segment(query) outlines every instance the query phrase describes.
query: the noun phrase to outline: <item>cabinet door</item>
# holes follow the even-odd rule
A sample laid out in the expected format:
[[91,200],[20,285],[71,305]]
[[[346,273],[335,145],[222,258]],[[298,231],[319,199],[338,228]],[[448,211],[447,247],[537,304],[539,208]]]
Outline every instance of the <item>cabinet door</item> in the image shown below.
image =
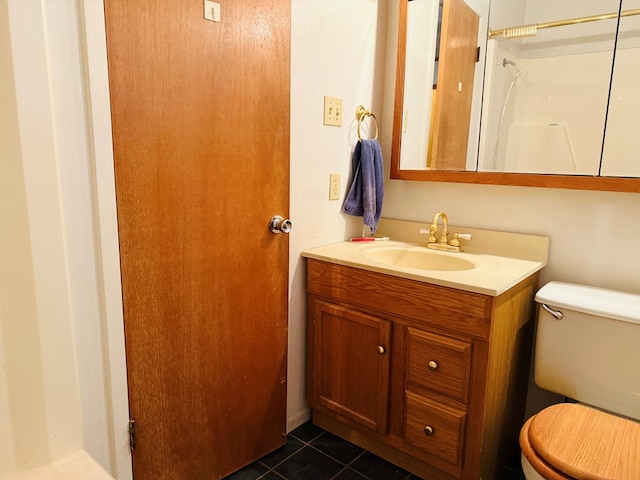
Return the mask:
[[382,434],[386,434],[389,393],[390,359],[389,351],[391,326],[388,321],[337,305],[317,300],[314,305],[313,330],[313,373],[311,393],[312,407],[323,407],[359,423]]

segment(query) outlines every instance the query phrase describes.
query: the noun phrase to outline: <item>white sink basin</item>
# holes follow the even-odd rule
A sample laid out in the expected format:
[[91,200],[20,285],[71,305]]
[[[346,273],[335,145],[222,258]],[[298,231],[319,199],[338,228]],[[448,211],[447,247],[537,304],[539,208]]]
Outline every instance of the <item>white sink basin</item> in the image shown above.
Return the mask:
[[471,261],[455,256],[457,254],[445,254],[423,247],[412,246],[408,247],[381,247],[368,250],[363,254],[374,261],[390,265],[396,267],[411,268],[423,270],[440,271],[462,271],[475,269],[477,265]]
[[[546,265],[548,256],[548,237],[484,230],[450,225],[450,230],[472,234],[473,240],[463,242],[464,251],[459,253],[434,250],[426,248],[424,235],[419,234],[419,230],[424,227],[424,223],[385,219],[381,219],[376,235],[392,238],[384,241],[355,242],[345,241],[317,247],[303,251],[302,255],[307,258],[427,283],[493,296],[498,296]],[[336,280],[338,287],[340,279]]]

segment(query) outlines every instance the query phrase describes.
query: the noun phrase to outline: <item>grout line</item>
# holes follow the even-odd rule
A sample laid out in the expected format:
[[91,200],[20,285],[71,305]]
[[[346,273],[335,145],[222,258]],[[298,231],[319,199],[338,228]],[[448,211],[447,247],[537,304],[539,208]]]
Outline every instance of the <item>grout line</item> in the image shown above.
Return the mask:
[[[302,443],[302,446],[287,457],[272,467],[269,466],[261,462],[259,462],[270,470],[255,480],[261,479],[270,472],[275,474],[284,480],[288,480],[277,472],[274,469],[298,453],[307,446],[331,459],[344,467],[329,480],[333,480],[347,470],[352,470],[363,478],[363,480],[372,480],[368,476],[356,469],[350,466],[368,451],[364,449],[360,453],[347,463],[344,463],[313,445],[311,443],[319,438],[328,431],[324,431],[319,434],[308,441],[303,440],[292,433],[287,435]],[[409,473],[403,480],[411,480],[413,474]]]
[[[367,451],[363,449],[364,450],[353,459],[349,462],[348,466],[350,466],[357,460],[367,452]],[[358,473],[360,473],[359,471]]]
[[312,440],[306,441],[294,435],[296,434],[290,433],[288,435],[305,444],[309,444],[317,439],[325,433],[327,432],[325,431],[323,431],[316,436],[311,439]]
[[287,434],[294,438],[302,442],[304,446],[289,457],[287,459],[299,452],[303,447],[309,447],[314,450],[320,453],[334,461],[344,467],[334,476],[329,480],[333,480],[343,472],[348,469],[352,470],[361,476],[365,480],[372,480],[361,472],[350,467],[350,465],[363,455],[367,451],[364,450],[351,460],[347,463],[342,462],[334,457],[318,448],[311,443],[324,435],[328,431],[323,431],[318,435],[313,438],[307,442],[303,440],[291,433]]
[[272,470],[279,466],[286,461],[301,451],[307,445],[303,444],[302,446],[280,461],[272,466],[268,465],[264,463],[260,460],[258,460],[258,462],[267,468],[271,470]]
[[[280,474],[276,471],[272,469],[271,469],[263,475],[260,479],[264,478],[267,474],[271,473],[284,480],[288,480],[284,476]],[[258,478],[257,480],[259,480]]]
[[334,480],[341,474],[347,470],[347,468],[346,466],[338,472],[332,477],[328,480]]
[[334,479],[342,473],[347,470],[352,470],[363,478],[363,480],[372,480],[368,476],[356,469],[351,467],[352,464],[366,452],[366,449],[361,452],[348,463],[344,463],[340,461],[334,457],[319,449],[312,445],[308,445],[312,448],[325,455],[341,465],[345,467],[341,470],[333,477],[330,480]]

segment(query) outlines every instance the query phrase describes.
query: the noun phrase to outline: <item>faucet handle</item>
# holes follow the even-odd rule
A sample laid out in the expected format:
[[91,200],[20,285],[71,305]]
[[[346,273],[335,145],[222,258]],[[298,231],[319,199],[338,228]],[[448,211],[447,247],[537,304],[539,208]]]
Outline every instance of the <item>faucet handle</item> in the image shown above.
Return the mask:
[[437,241],[436,236],[435,238],[436,232],[437,231],[433,228],[433,224],[429,229],[421,228],[419,231],[420,234],[428,234],[429,236],[427,243],[436,243]]
[[470,240],[472,239],[472,235],[467,233],[460,233],[456,232],[453,234],[453,238],[449,243],[450,245],[455,247],[459,247],[460,245],[459,239]]

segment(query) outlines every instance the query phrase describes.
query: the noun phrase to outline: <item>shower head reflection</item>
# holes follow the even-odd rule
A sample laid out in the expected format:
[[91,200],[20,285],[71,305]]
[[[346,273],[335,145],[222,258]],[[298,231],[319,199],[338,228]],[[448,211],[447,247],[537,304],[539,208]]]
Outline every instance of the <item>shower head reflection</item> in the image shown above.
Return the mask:
[[529,73],[523,69],[516,63],[512,61],[505,58],[503,58],[502,62],[502,66],[506,68],[507,65],[512,66],[516,72],[516,77],[525,76]]

